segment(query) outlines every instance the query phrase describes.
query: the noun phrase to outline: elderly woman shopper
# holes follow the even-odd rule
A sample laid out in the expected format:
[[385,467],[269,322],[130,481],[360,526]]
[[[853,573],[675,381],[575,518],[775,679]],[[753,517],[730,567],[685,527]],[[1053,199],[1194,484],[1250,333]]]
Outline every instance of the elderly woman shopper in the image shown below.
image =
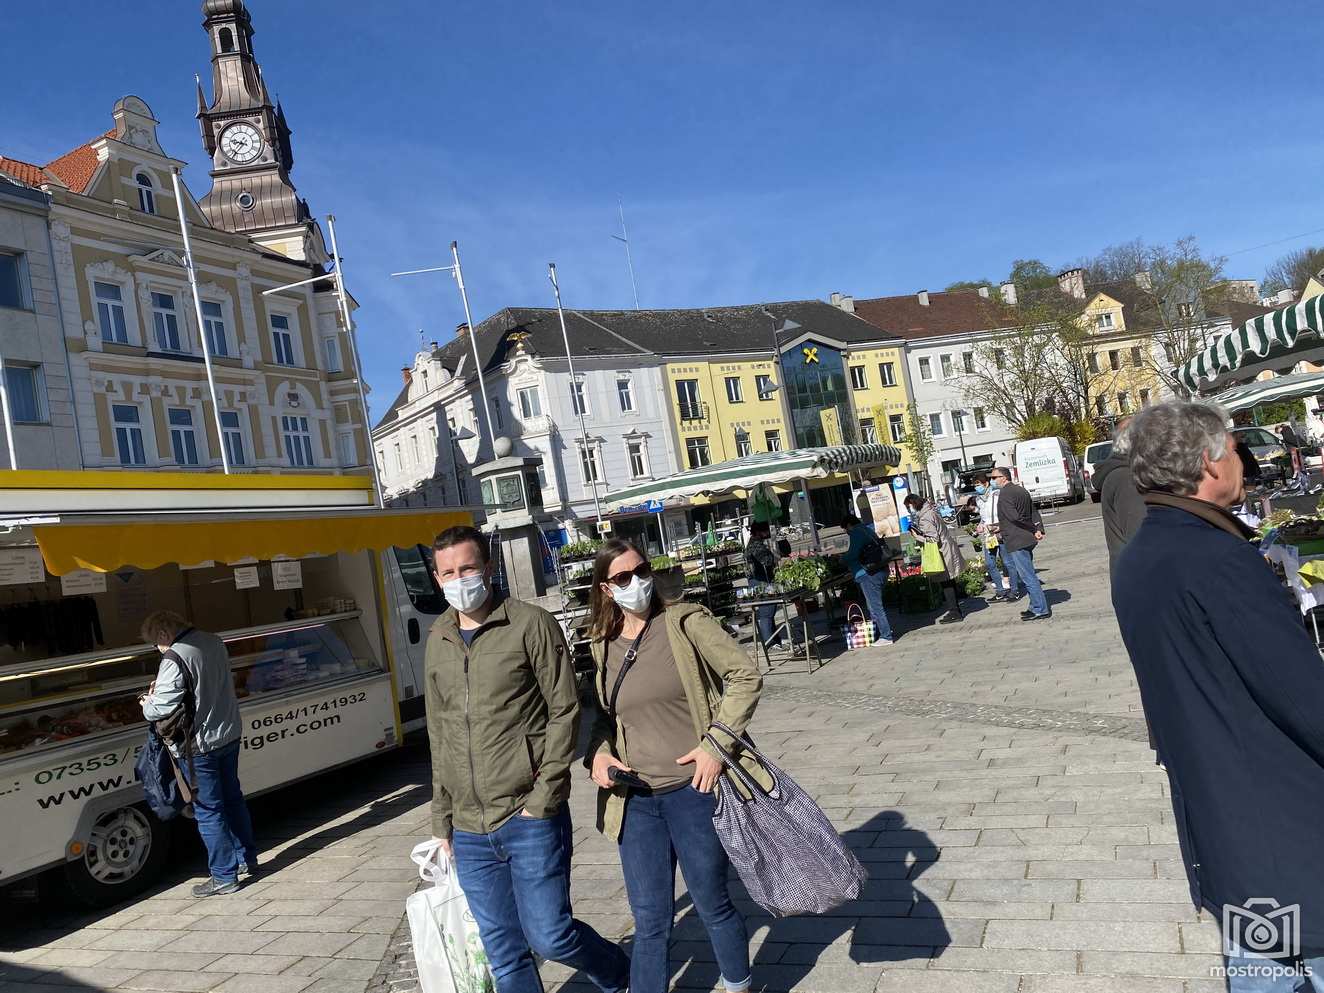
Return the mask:
[[[593,566],[591,638],[600,711],[585,757],[599,793],[599,828],[619,844],[628,901],[636,924],[629,987],[632,993],[666,993],[670,973],[669,950],[674,918],[675,869],[679,863],[693,904],[706,929],[727,991],[741,993],[751,988],[749,941],[746,923],[732,901],[728,886],[728,860],[712,822],[722,764],[708,734],[739,756],[732,738],[714,725],[742,735],[756,707],[763,682],[756,664],[705,609],[696,605],[664,602],[655,588],[649,562],[633,545],[619,539],[606,542]],[[773,784],[760,767],[741,763],[767,789]]]
[[954,623],[964,620],[960,607],[960,599],[956,586],[955,578],[963,571],[965,563],[956,542],[942,521],[932,503],[917,494],[910,494],[904,502],[911,515],[910,533],[923,542],[937,544],[944,566],[941,582],[949,609],[938,619],[938,623]]

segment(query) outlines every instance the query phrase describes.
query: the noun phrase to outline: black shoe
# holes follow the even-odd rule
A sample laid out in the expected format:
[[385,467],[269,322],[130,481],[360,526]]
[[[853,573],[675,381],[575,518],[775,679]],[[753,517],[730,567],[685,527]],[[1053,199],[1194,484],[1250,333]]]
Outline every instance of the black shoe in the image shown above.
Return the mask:
[[228,895],[237,892],[240,888],[239,880],[224,881],[213,878],[209,879],[193,887],[191,892],[195,898],[203,898],[218,895]]
[[1042,614],[1036,614],[1032,611],[1025,611],[1020,614],[1022,621],[1032,621],[1052,618],[1052,613],[1050,609],[1049,611]]
[[948,624],[960,622],[964,620],[963,615],[958,611],[949,611],[937,619],[937,623],[942,624]]

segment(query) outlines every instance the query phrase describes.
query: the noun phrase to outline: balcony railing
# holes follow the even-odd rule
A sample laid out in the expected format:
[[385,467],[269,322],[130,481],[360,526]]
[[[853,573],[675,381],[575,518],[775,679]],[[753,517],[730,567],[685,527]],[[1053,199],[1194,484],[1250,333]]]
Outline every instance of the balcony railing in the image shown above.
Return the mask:
[[691,402],[681,401],[679,405],[681,422],[705,421],[709,420],[709,408],[706,402],[699,401]]

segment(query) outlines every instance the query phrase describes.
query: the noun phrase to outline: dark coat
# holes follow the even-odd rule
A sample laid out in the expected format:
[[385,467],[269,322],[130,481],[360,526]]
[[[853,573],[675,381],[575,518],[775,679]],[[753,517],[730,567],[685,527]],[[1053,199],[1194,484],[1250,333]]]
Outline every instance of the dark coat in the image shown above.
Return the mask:
[[1100,495],[1100,504],[1111,568],[1115,570],[1118,553],[1134,535],[1146,516],[1146,507],[1135,485],[1130,466],[1129,455],[1111,455],[1097,466],[1092,482],[1095,489]]
[[1301,903],[1302,946],[1309,950],[1324,949],[1324,862],[1319,853],[1324,820],[1324,666],[1295,606],[1254,545],[1184,509],[1151,504],[1136,536],[1120,553],[1112,588],[1112,598],[1156,744],[1170,777],[1176,827],[1194,902],[1220,920],[1223,904],[1240,906],[1252,898],[1274,898],[1283,906]]
[[997,520],[1001,542],[1007,551],[1033,549],[1038,543],[1035,534],[1043,525],[1029,492],[1019,484],[1008,482],[998,489]]

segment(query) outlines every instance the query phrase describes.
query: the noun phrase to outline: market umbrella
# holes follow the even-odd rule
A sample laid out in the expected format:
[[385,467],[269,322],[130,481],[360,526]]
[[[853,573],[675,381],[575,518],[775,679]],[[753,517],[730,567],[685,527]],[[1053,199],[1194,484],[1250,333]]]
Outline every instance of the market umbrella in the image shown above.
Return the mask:
[[1223,334],[1183,365],[1172,370],[1172,376],[1193,391],[1197,391],[1202,382],[1212,382],[1236,372],[1243,373],[1237,378],[1250,378],[1262,371],[1294,364],[1309,352],[1311,358],[1318,358],[1324,350],[1321,332],[1324,328],[1324,296],[1316,296],[1253,318],[1240,327]]
[[1261,403],[1293,400],[1324,393],[1324,373],[1302,373],[1261,380],[1231,388],[1211,398],[1231,413],[1249,409]]

